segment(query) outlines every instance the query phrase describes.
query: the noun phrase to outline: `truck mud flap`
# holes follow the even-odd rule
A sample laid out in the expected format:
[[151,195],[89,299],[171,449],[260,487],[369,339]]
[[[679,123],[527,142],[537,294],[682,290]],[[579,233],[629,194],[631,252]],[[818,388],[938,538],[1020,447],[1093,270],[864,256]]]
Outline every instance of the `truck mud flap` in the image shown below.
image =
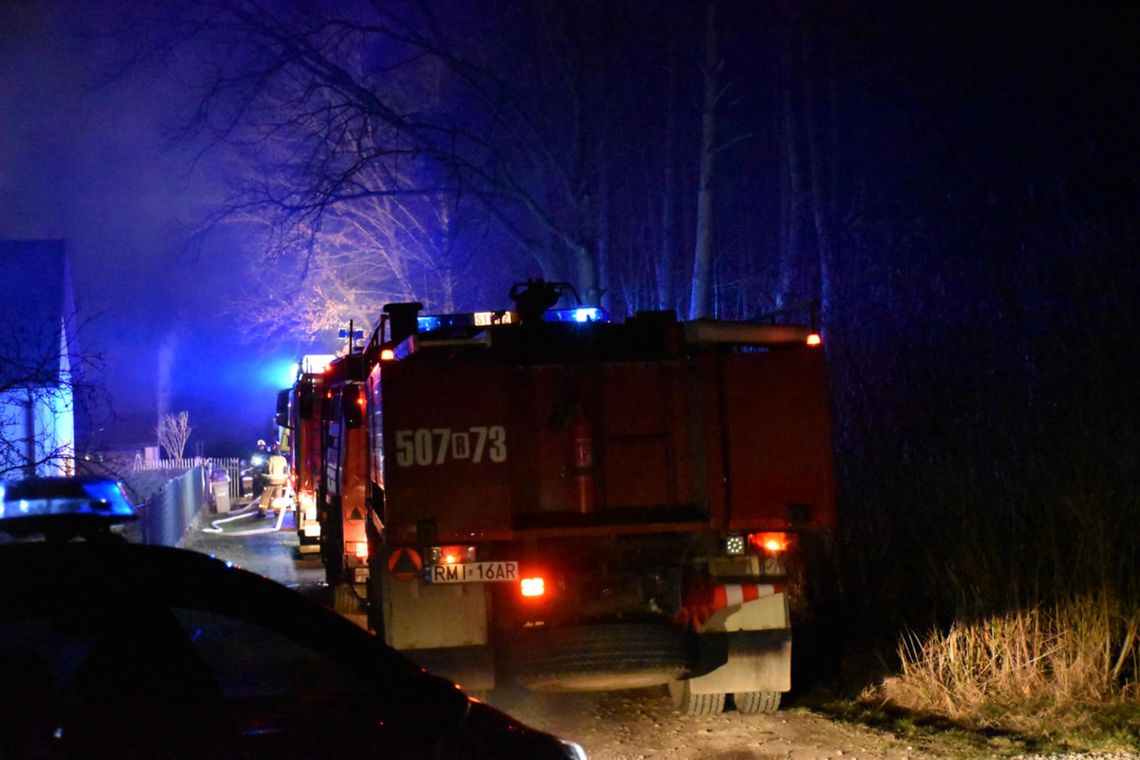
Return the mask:
[[[698,637],[699,669],[688,681],[690,691],[695,694],[763,692],[785,692],[790,690],[791,659],[792,645],[790,630],[773,631],[746,631],[724,634],[707,634]],[[749,698],[759,704],[770,698],[757,698]]]
[[645,687],[666,684],[684,675],[690,665],[690,639],[684,632],[664,624],[648,623],[607,623],[602,624],[530,629],[519,632],[501,645],[499,659],[509,677],[521,686],[536,691],[591,691]]

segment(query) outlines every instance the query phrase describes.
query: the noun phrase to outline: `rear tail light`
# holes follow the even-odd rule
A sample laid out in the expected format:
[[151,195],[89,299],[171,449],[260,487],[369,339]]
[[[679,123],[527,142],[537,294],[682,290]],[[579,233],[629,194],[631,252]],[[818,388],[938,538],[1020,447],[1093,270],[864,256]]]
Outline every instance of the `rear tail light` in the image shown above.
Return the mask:
[[380,360],[385,362],[390,361],[394,361],[396,357],[393,349],[389,348],[381,349],[380,356]]
[[813,347],[821,345],[822,341],[820,334],[816,333],[810,333],[806,338],[806,344]]
[[544,578],[540,577],[531,577],[521,579],[520,584],[520,590],[523,597],[533,598],[542,597],[545,593],[545,585]]
[[367,559],[369,555],[368,542],[352,542],[351,549],[354,556],[359,559]]
[[773,555],[777,555],[787,550],[791,543],[791,536],[783,532],[764,532],[760,533],[754,533],[749,535],[749,543],[757,549],[767,554]]

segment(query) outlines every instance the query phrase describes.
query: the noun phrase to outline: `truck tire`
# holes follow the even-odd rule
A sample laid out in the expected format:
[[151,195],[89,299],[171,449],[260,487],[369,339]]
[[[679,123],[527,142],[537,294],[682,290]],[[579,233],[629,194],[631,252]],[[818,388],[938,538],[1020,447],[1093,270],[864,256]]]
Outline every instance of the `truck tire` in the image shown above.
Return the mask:
[[669,692],[676,710],[684,715],[697,716],[711,716],[720,714],[724,709],[727,695],[723,692],[716,693],[696,694],[691,691],[689,680],[677,680],[669,683]]
[[782,696],[781,692],[773,691],[750,691],[733,693],[733,698],[737,711],[744,714],[763,714],[776,712],[779,708]]
[[535,691],[589,691],[646,687],[665,684],[684,674],[688,668],[689,657],[685,634],[668,626],[648,623],[618,623],[529,630],[521,632],[508,642],[501,657],[510,676],[519,685]]

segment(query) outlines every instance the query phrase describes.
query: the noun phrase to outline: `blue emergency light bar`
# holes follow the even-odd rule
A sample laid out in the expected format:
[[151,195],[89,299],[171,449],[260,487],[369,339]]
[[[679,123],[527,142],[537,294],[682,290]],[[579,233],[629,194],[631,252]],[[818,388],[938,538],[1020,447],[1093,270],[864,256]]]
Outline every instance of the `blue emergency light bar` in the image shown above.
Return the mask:
[[[428,332],[439,329],[457,327],[478,327],[512,323],[518,320],[516,313],[511,311],[496,311],[454,314],[432,315],[422,315],[417,317],[417,327],[419,332]],[[543,316],[544,321],[582,323],[608,321],[605,310],[597,307],[579,307],[568,309],[547,310]]]
[[546,311],[543,316],[544,321],[553,322],[570,322],[581,323],[607,321],[605,310],[597,307],[579,307],[577,308],[550,310]]
[[518,318],[512,311],[503,310],[466,313],[431,315],[422,315],[417,317],[418,332],[427,332],[443,328],[464,327],[479,327],[512,323]]
[[53,477],[21,480],[0,488],[0,523],[13,520],[54,516],[97,516],[113,522],[120,522],[136,518],[135,509],[117,482],[106,478],[63,478]]

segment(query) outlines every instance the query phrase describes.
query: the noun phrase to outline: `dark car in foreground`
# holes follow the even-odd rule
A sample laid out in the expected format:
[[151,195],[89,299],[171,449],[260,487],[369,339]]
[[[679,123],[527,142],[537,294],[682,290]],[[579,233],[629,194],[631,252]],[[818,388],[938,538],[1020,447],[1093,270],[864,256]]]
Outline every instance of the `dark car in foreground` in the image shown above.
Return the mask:
[[[201,554],[178,549],[128,544],[108,529],[126,518],[119,507],[87,503],[73,495],[67,509],[56,497],[38,500],[26,483],[9,487],[1,503],[0,530],[23,538],[0,546],[0,674],[0,757],[271,758],[585,758],[579,746],[528,727],[465,694],[449,681],[430,675],[373,636],[320,605],[276,583]],[[48,536],[45,540],[25,540],[36,533]]]

